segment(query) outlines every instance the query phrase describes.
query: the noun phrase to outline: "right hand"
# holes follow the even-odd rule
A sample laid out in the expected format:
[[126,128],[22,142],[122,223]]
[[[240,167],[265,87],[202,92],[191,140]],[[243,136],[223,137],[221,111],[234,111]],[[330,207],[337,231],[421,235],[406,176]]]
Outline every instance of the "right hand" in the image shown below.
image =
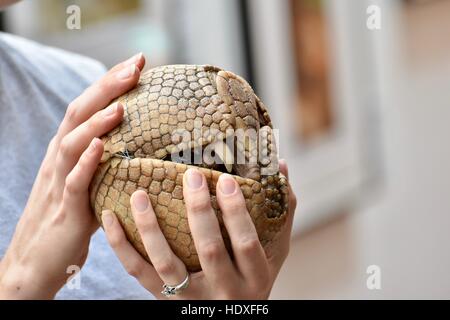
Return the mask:
[[[211,205],[211,199],[205,176],[198,169],[189,169],[184,173],[183,184],[183,192],[189,226],[199,258],[202,270],[191,274],[190,286],[172,298],[177,299],[267,299],[279,272],[288,254],[294,214],[297,204],[297,198],[289,186],[289,210],[286,223],[278,235],[270,244],[263,248],[259,240],[255,226],[247,209],[244,197],[239,186],[232,176],[223,173],[219,178],[216,190],[217,201],[222,213],[223,222],[230,237],[233,256],[228,253],[225,246],[216,214]],[[152,263],[148,263],[128,241],[116,215],[111,210],[104,210],[102,217],[108,240],[126,270],[157,298],[166,298],[160,293],[163,283],[180,284],[186,277],[187,269],[183,262],[174,253],[160,228],[158,221],[146,192],[139,189],[133,193],[130,200],[133,217],[147,253]],[[280,159],[280,170],[288,179],[288,169],[285,161]]]
[[103,110],[114,99],[134,87],[138,81],[146,59],[141,55],[137,55],[111,69],[106,75],[86,90],[69,105],[65,116],[56,134],[50,143],[23,213],[19,221],[14,235],[5,255],[0,262],[0,298],[21,298],[32,299],[53,298],[56,293],[65,283],[68,277],[67,268],[73,264],[81,268],[87,257],[90,238],[99,225],[90,207],[88,189],[93,175],[102,156],[103,145],[99,137],[110,131],[122,121],[124,109],[122,105],[116,103]]

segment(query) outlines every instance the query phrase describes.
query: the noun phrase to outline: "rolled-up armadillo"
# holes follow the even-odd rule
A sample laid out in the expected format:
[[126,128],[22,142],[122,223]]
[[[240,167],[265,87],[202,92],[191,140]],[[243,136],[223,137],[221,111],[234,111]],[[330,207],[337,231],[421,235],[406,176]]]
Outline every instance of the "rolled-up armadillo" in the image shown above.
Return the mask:
[[142,74],[138,84],[134,89],[118,98],[126,110],[121,124],[102,138],[105,147],[101,163],[91,183],[90,194],[91,205],[100,223],[103,210],[110,209],[118,218],[128,239],[140,254],[150,262],[133,219],[130,206],[130,197],[134,191],[141,189],[147,192],[162,231],[175,254],[185,263],[189,271],[199,271],[201,267],[188,224],[182,189],[183,174],[190,167],[197,167],[206,177],[211,195],[211,203],[219,221],[226,246],[231,254],[231,247],[215,194],[218,177],[225,172],[231,174],[240,186],[245,199],[248,211],[255,225],[260,241],[264,247],[272,242],[285,222],[288,208],[288,188],[286,179],[278,170],[278,161],[271,121],[266,108],[246,81],[233,73],[211,66],[183,65],[171,65],[154,68]]

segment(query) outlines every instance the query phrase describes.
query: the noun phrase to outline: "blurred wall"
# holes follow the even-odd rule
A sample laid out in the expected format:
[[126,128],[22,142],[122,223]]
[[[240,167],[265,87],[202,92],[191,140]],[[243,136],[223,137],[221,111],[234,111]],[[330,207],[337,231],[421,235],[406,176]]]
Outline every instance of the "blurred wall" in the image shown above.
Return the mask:
[[[333,222],[293,240],[290,254],[271,295],[273,299],[321,298],[328,299],[429,298],[450,299],[450,196],[450,146],[448,142],[450,135],[450,48],[447,41],[450,30],[450,1],[430,1],[430,3],[410,10],[383,12],[383,38],[387,39],[382,53],[381,81],[383,85],[381,118],[383,125],[382,140],[385,168],[385,182],[383,191],[363,207],[339,218]],[[366,286],[366,267],[374,264],[381,268],[381,290],[368,290]]]

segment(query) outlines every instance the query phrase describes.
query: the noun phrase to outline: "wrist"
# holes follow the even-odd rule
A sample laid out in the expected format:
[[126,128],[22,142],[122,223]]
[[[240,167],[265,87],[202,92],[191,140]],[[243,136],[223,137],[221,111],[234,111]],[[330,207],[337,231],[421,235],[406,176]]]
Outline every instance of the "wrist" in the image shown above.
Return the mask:
[[39,275],[39,272],[30,266],[23,266],[25,265],[10,263],[5,257],[0,263],[0,300],[7,299],[17,300],[22,299],[28,300],[35,299],[53,299],[57,292],[59,287],[49,282],[46,282],[43,277]]

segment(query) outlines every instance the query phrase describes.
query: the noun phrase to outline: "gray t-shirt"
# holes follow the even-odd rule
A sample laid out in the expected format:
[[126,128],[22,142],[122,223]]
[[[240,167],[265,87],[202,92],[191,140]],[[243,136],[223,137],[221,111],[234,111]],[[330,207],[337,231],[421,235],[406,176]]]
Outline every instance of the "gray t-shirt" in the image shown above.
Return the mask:
[[[4,255],[25,205],[48,144],[51,138],[55,133],[64,115],[67,105],[95,80],[105,74],[105,68],[98,62],[88,58],[61,50],[40,45],[28,40],[0,32],[0,206],[0,256]],[[88,259],[80,274],[80,289],[70,289],[66,286],[56,296],[60,299],[153,299],[152,295],[139,285],[137,281],[127,274],[107,242],[103,230],[99,229],[91,240]]]

